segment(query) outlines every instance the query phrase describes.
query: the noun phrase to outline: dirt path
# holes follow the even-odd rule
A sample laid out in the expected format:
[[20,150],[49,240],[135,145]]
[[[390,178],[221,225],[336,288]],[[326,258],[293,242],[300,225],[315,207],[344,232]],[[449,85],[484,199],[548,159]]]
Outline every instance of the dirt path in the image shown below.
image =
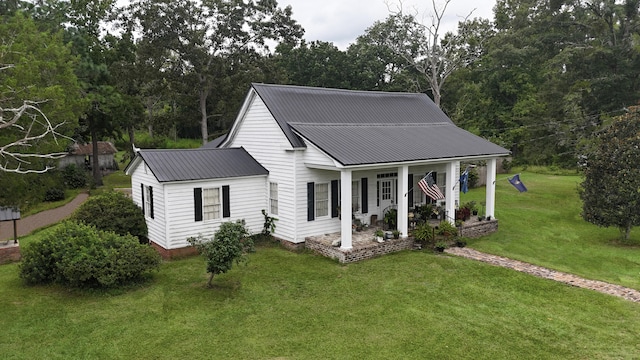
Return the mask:
[[[80,193],[75,199],[63,206],[54,209],[48,210],[29,216],[23,218],[17,221],[17,229],[18,237],[24,236],[29,234],[35,230],[58,222],[70,216],[88,197],[88,193]],[[13,238],[13,222],[9,221],[5,222],[0,222],[0,241],[6,241]]]
[[603,293],[620,297],[635,302],[640,302],[640,291],[622,286],[594,280],[585,279],[572,274],[560,272],[535,265],[494,255],[483,253],[470,248],[460,248],[454,247],[445,250],[447,253],[492,264],[498,266],[509,268],[518,271],[527,273],[535,276],[552,280],[578,287],[594,290]]

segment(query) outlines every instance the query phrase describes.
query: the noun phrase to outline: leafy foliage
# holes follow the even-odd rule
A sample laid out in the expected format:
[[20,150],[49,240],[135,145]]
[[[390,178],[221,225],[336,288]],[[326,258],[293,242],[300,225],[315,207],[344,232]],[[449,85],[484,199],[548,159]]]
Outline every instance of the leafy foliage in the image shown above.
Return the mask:
[[603,130],[596,134],[595,145],[585,158],[584,179],[579,189],[580,197],[583,202],[582,217],[587,221],[602,227],[616,226],[620,229],[624,239],[628,239],[632,227],[640,224],[640,213],[637,209],[640,205],[640,158],[637,151],[640,146],[640,107],[633,107],[628,114],[614,119],[612,123]]
[[78,167],[75,164],[71,164],[67,166],[62,170],[62,175],[64,182],[67,187],[71,189],[75,189],[82,188],[87,185],[87,173],[82,169]]
[[46,190],[44,198],[44,201],[50,202],[62,200],[65,198],[65,193],[64,189],[55,187],[54,188],[50,188]]
[[272,235],[275,232],[276,226],[275,222],[279,219],[269,216],[266,210],[262,209],[261,211],[264,217],[264,221],[262,233],[263,236],[268,237]]
[[246,261],[245,253],[254,250],[254,245],[249,232],[245,225],[244,221],[239,220],[235,222],[226,222],[221,224],[219,230],[215,232],[213,239],[206,239],[201,236],[186,239],[206,260],[206,270],[210,275],[207,286],[211,287],[214,275],[225,273],[231,269],[234,262],[238,264]]
[[434,230],[428,223],[424,223],[420,225],[414,230],[413,231],[413,235],[415,240],[423,244],[426,244],[431,242],[434,238]]
[[141,243],[148,243],[147,237],[148,231],[144,215],[141,210],[130,198],[119,192],[111,191],[90,198],[77,209],[73,216],[73,219],[86,224],[94,226],[99,230],[108,231],[112,231],[120,235],[132,235],[138,238]]
[[19,266],[20,272],[20,277],[30,284],[60,283],[68,286],[86,288],[119,286],[140,278],[146,273],[159,267],[161,260],[159,254],[151,247],[139,244],[136,238],[130,235],[122,236],[112,232],[105,232],[85,224],[68,221],[63,223],[40,241],[32,243],[22,249],[22,261]]

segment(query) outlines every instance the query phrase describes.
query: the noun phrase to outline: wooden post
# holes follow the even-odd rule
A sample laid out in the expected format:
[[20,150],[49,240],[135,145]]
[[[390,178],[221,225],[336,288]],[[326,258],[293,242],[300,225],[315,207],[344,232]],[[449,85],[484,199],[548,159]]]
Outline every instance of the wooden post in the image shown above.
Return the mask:
[[15,219],[13,219],[13,223],[14,237],[14,244],[17,244],[17,220]]

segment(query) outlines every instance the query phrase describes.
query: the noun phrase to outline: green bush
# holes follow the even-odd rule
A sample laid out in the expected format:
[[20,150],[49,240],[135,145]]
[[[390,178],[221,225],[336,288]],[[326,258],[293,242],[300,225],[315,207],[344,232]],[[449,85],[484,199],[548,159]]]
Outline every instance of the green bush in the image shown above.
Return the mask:
[[453,236],[457,234],[458,230],[455,226],[448,221],[444,220],[439,223],[436,232],[438,235],[449,236]]
[[46,190],[44,197],[44,201],[49,202],[64,200],[65,196],[65,192],[64,189],[58,188],[50,188]]
[[150,271],[158,268],[161,260],[159,254],[151,247],[139,244],[136,238],[130,235],[121,236],[114,233],[97,230],[95,227],[71,221],[63,223],[41,240],[30,244],[22,249],[22,260],[19,266],[20,277],[30,284],[36,284],[57,283],[68,286],[84,288],[105,287],[112,287],[126,284],[141,277]]
[[414,239],[419,242],[423,244],[425,244],[429,243],[433,240],[434,234],[433,228],[427,223],[426,223],[419,225],[413,232]]
[[87,184],[87,178],[88,180],[87,172],[83,169],[78,167],[74,164],[70,164],[62,170],[62,177],[65,184],[68,188],[73,189],[84,188]]
[[124,235],[131,234],[139,239],[140,243],[148,243],[147,237],[148,231],[144,215],[139,207],[129,198],[120,192],[113,191],[111,192],[106,192],[90,198],[76,210],[72,218],[78,221],[86,224],[95,226],[97,229],[105,231],[112,231],[120,235]]

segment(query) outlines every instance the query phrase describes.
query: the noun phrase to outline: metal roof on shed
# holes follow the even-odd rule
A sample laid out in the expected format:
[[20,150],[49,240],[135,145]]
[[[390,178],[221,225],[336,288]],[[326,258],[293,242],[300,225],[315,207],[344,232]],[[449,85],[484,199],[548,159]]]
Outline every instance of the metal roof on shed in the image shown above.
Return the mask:
[[267,175],[268,171],[261,165],[243,148],[199,149],[148,150],[140,150],[138,154],[148,166],[159,182],[181,181],[239,177],[261,175]]

